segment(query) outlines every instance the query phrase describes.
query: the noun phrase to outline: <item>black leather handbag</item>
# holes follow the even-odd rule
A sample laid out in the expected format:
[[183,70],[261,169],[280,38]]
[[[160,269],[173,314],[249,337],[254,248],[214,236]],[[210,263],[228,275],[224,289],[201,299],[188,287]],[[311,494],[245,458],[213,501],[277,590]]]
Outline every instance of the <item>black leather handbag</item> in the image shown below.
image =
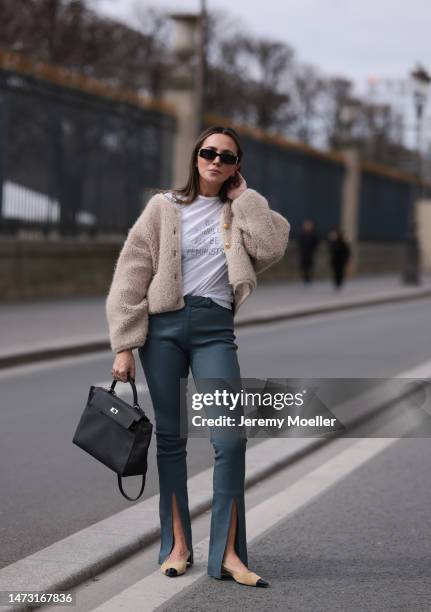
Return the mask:
[[[118,484],[120,491],[125,498],[131,501],[136,501],[143,493],[146,479],[148,450],[151,440],[153,425],[145,414],[144,410],[139,406],[136,387],[133,379],[129,375],[128,380],[133,390],[133,407],[116,395],[114,390],[117,381],[113,380],[110,390],[100,387],[91,386],[87,402],[73,438],[73,443],[117,473]],[[142,474],[142,484],[140,492],[136,498],[132,498],[125,494],[122,485],[122,477]]]

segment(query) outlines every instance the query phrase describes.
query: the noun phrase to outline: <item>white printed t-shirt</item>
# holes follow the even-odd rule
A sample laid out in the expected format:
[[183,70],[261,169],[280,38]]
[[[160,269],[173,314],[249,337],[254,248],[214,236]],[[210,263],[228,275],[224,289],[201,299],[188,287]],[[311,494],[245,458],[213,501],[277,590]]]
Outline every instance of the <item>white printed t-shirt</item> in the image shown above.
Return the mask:
[[182,204],[175,201],[172,193],[168,191],[165,195],[181,212],[182,223],[181,240],[182,249],[181,258],[183,285],[183,295],[195,295],[209,297],[225,308],[232,309],[232,303],[234,299],[232,287],[229,283],[226,257],[220,232],[220,215],[223,204],[218,196],[208,197],[200,195],[190,204]]

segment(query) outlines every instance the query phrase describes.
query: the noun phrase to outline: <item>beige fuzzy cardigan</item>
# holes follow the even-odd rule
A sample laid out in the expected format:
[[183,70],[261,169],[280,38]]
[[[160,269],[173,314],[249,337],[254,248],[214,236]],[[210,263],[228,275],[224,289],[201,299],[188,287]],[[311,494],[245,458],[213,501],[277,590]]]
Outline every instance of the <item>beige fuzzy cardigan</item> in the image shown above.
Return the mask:
[[[111,347],[114,353],[143,346],[147,335],[149,314],[179,310],[185,306],[182,290],[181,251],[181,211],[161,192],[152,197],[130,230],[118,257],[106,302],[106,311]],[[220,229],[227,261],[228,277],[234,293],[233,314],[237,313],[240,306],[257,286],[256,275],[269,267],[283,257],[289,237],[290,224],[281,214],[269,208],[267,200],[255,190],[248,188],[235,199],[224,204],[220,216]]]

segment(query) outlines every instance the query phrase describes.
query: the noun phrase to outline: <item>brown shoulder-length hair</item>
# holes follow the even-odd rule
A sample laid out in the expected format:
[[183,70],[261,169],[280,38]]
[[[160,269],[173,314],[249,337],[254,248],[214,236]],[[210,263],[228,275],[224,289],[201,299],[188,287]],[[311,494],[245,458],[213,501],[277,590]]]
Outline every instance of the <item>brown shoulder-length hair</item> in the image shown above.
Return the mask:
[[[194,145],[190,160],[189,171],[189,175],[186,183],[183,187],[171,190],[162,191],[162,193],[172,192],[176,200],[184,204],[190,204],[199,196],[199,172],[196,163],[198,152],[206,138],[213,134],[225,134],[231,137],[234,141],[237,147],[238,163],[239,165],[238,172],[241,168],[241,161],[243,154],[239,137],[236,131],[232,128],[221,126],[211,126],[204,130],[197,139]],[[235,184],[235,177],[229,177],[222,185],[219,191],[218,196],[223,203],[229,199],[227,195],[228,190]]]

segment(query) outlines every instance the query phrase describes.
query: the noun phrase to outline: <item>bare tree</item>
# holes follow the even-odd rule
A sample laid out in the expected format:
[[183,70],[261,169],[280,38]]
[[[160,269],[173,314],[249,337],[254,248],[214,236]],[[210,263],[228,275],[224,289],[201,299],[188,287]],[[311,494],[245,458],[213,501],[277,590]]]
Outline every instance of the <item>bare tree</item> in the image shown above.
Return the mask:
[[315,141],[315,135],[319,128],[323,113],[322,104],[324,92],[324,80],[315,67],[307,64],[296,64],[293,69],[289,85],[289,90],[291,94],[294,122],[292,126],[293,133],[300,141],[310,144]]
[[145,57],[143,65],[141,67],[141,71],[144,76],[144,87],[149,95],[156,97],[161,95],[165,81],[170,29],[168,21],[164,12],[153,7],[143,7],[137,4],[135,8],[136,23],[136,27],[142,36],[142,53]]
[[204,107],[206,111],[224,116],[232,120],[244,123],[249,122],[249,101],[247,95],[247,84],[249,80],[247,61],[247,53],[243,40],[239,33],[238,23],[225,13],[215,10],[207,13],[206,30],[206,78],[204,94]]
[[289,109],[289,95],[281,89],[286,72],[290,68],[294,51],[286,44],[256,37],[244,32],[237,22],[227,19],[225,15],[212,11],[208,15],[207,30],[207,84],[205,106],[213,112],[221,114],[235,120],[251,124],[266,130],[281,130],[291,121]]
[[113,84],[136,89],[144,88],[148,94],[156,95],[160,93],[163,62],[164,46],[166,42],[165,29],[166,21],[160,12],[155,9],[140,10],[135,28],[126,25],[95,13],[90,7],[92,3],[79,0],[1,0],[0,5],[0,34],[4,47],[20,52],[34,59],[69,68],[93,76],[105,79]]
[[[256,36],[246,31],[237,19],[217,10],[207,12],[206,37],[207,60],[204,110],[271,132],[297,138],[307,143],[332,148],[338,146],[346,135],[342,120],[342,109],[352,96],[352,82],[344,77],[326,78],[313,66],[296,61],[292,47],[287,43]],[[170,24],[163,9],[158,6],[138,2],[135,6],[132,25],[116,21],[97,12],[99,0],[0,0],[0,34],[3,47],[20,52],[37,60],[59,65],[102,79],[111,84],[132,89],[156,97],[162,94],[171,60],[169,48]],[[406,157],[399,120],[390,106],[377,106],[359,100],[358,116],[353,133],[368,158],[400,164]]]
[[286,74],[292,68],[293,50],[289,45],[281,42],[272,41],[262,38],[255,39],[247,38],[246,45],[250,62],[250,70],[252,77],[249,87],[249,94],[253,102],[255,122],[258,127],[268,130],[277,130],[286,128],[292,119],[290,111],[290,95],[282,87]]
[[343,127],[341,111],[346,102],[352,95],[353,84],[350,80],[338,77],[324,79],[323,85],[323,94],[324,100],[323,115],[324,119],[322,128],[327,145],[331,148],[335,148],[343,134]]

